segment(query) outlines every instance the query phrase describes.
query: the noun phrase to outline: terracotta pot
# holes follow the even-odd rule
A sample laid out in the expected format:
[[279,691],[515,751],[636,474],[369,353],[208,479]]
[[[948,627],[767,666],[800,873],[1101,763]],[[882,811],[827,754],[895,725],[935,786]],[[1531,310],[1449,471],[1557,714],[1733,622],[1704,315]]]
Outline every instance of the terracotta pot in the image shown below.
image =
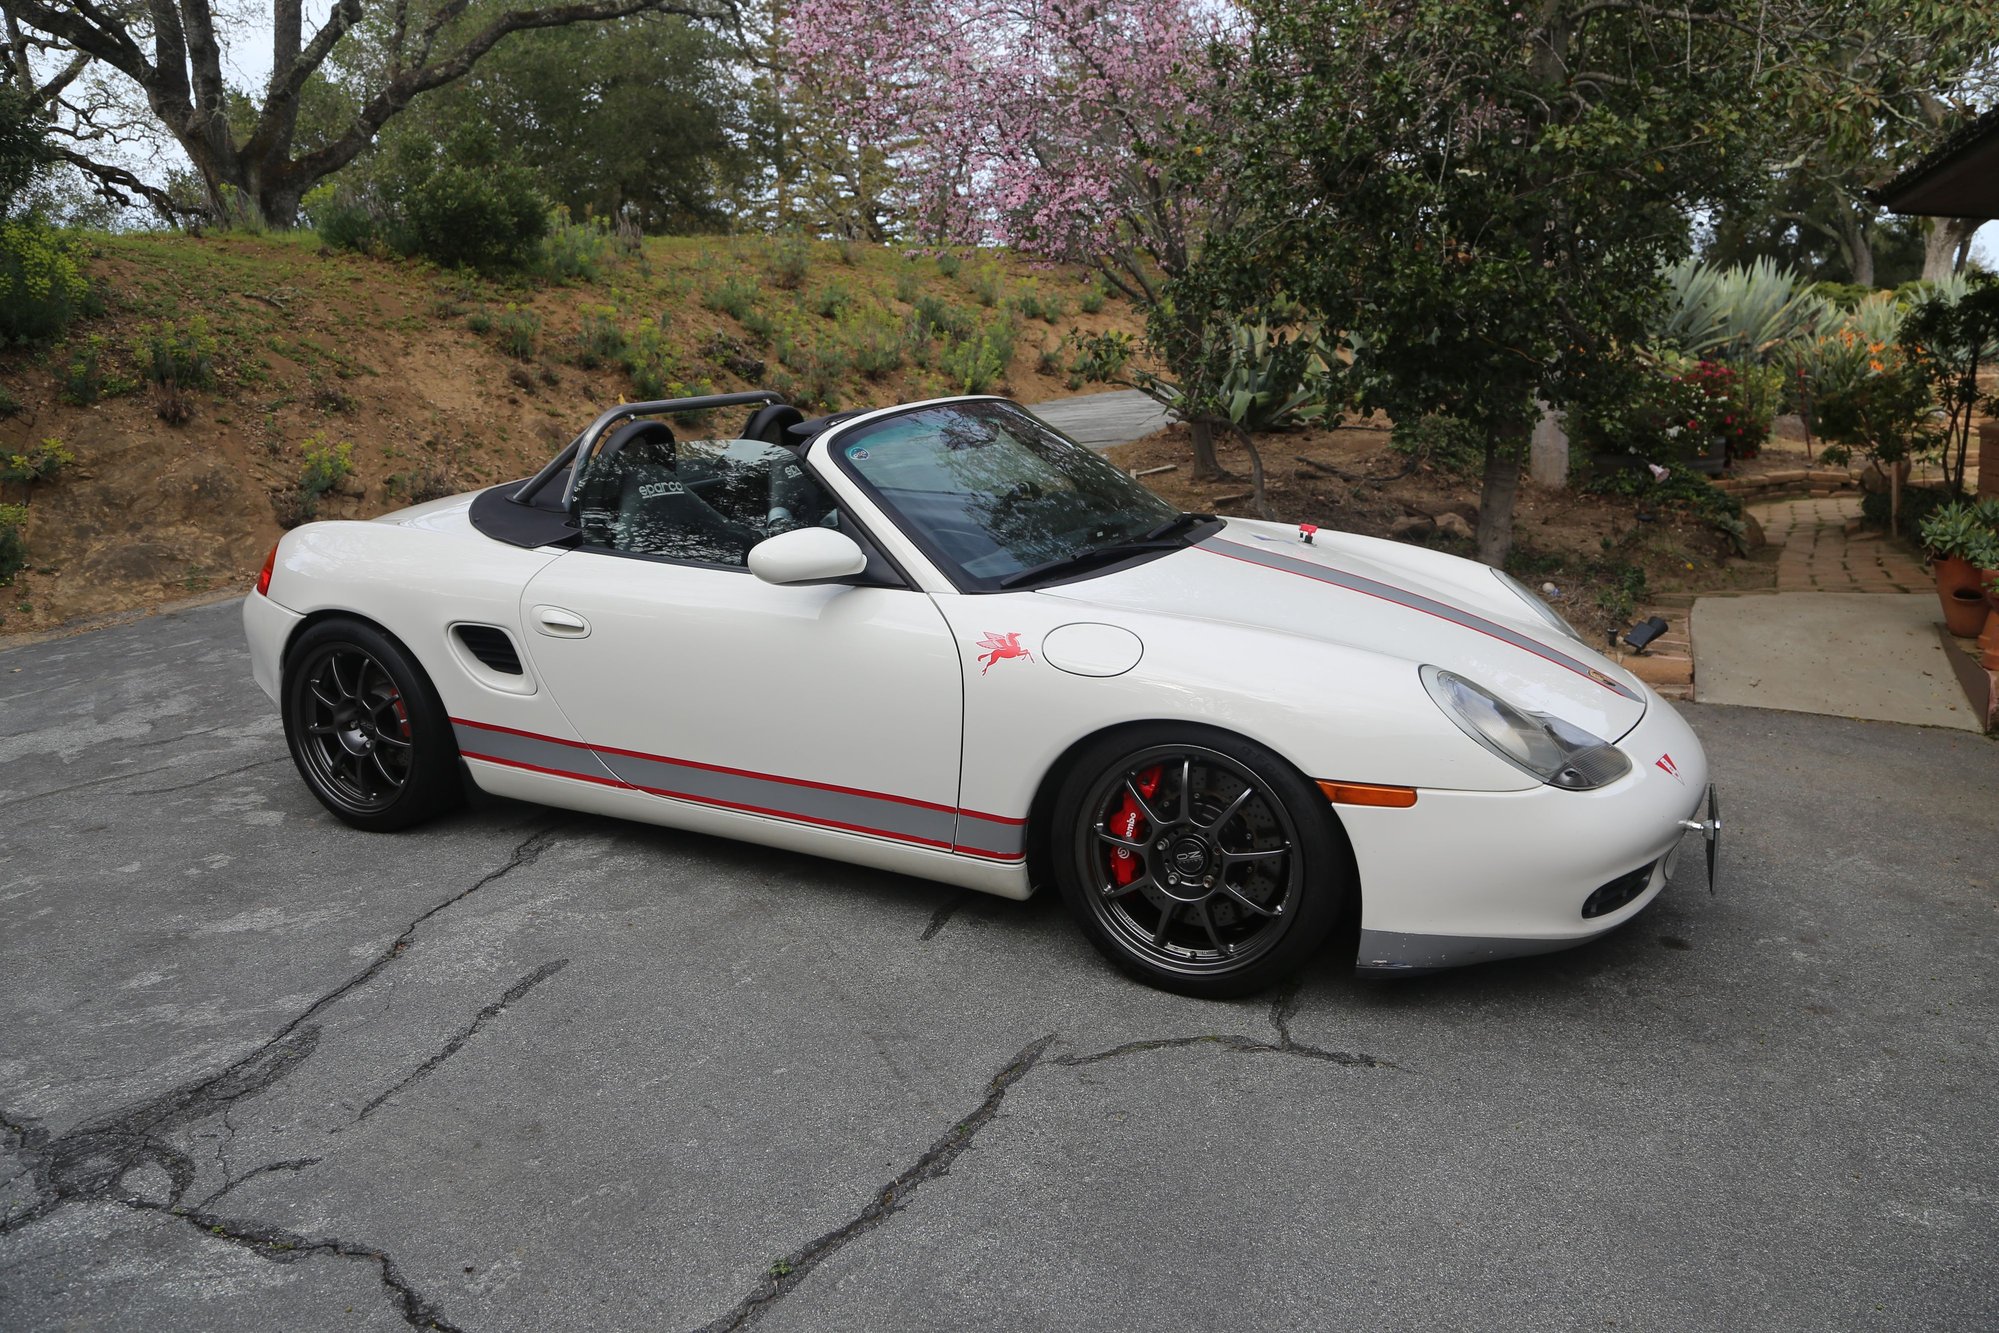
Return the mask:
[[1960,557],[1937,557],[1932,560],[1933,573],[1945,620],[1952,633],[1960,637],[1968,637],[1978,633],[1983,624],[1983,616],[1976,613],[1983,609],[1985,590],[1979,570],[1967,560]]
[[1988,670],[1999,671],[1999,608],[1988,612],[1983,631],[1977,641],[1980,652],[1979,658],[1980,664]]
[[1994,611],[1999,611],[1999,569],[1985,569],[1979,571],[1987,602]]
[[1954,589],[1947,594],[1942,594],[1945,624],[1949,633],[1960,638],[1968,638],[1979,634],[1990,612],[1985,597],[1977,590],[1967,587]]

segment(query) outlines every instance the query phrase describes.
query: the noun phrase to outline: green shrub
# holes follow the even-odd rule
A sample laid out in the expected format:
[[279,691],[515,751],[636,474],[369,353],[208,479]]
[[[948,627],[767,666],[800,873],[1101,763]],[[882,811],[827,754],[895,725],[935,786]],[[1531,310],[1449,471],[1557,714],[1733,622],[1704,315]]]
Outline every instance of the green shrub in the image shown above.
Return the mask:
[[982,267],[974,273],[969,284],[970,289],[981,305],[989,308],[998,306],[1004,294],[1004,286],[1001,275],[995,267],[988,265]]
[[976,327],[971,313],[949,304],[934,296],[924,294],[916,301],[910,318],[912,326],[925,335],[940,335],[948,339],[961,340],[971,335]]
[[989,393],[1003,380],[1011,360],[1013,337],[1005,328],[981,329],[975,336],[947,345],[939,359],[939,369],[966,394]]
[[843,281],[836,281],[820,289],[813,296],[809,304],[811,310],[823,318],[838,319],[854,302],[854,293]]
[[741,277],[730,277],[717,286],[704,291],[701,302],[705,309],[728,315],[739,322],[745,322],[753,310],[757,309],[760,303],[760,288],[753,280]]
[[960,271],[962,264],[961,259],[954,252],[944,251],[937,254],[935,262],[940,272],[947,278],[954,278]]
[[26,566],[26,548],[24,534],[27,517],[27,506],[18,504],[0,504],[0,586],[11,585],[15,575]]
[[304,463],[299,482],[301,491],[315,497],[331,491],[352,474],[352,443],[346,442],[330,445],[319,435],[307,437],[301,449]]
[[1101,284],[1092,284],[1079,299],[1079,306],[1082,312],[1088,314],[1096,314],[1102,310],[1106,302],[1106,294]]
[[516,359],[525,361],[533,358],[541,323],[540,317],[531,309],[509,303],[496,322],[501,348]]
[[905,356],[902,332],[896,321],[884,312],[870,311],[864,316],[852,322],[848,338],[853,368],[868,379],[879,379],[901,367]]
[[22,410],[22,405],[17,397],[3,385],[0,385],[0,420],[10,419]]
[[914,304],[920,292],[920,277],[912,268],[904,267],[897,271],[894,281],[894,291],[896,299],[906,304]]
[[567,209],[559,207],[552,214],[543,244],[541,271],[559,280],[593,282],[598,280],[613,261],[616,242],[606,221],[601,218],[591,218],[580,224],[572,221]]
[[203,317],[195,315],[183,326],[173,320],[143,327],[136,356],[145,379],[156,385],[186,388],[210,388],[215,382],[213,359],[218,347]]
[[490,310],[483,305],[476,308],[466,316],[466,323],[469,330],[476,334],[484,335],[493,328],[494,322]]
[[92,289],[84,270],[85,250],[82,242],[32,218],[0,220],[0,342],[42,342],[60,336],[77,316],[87,312]]
[[1409,422],[1396,422],[1390,437],[1390,448],[1415,464],[1427,464],[1439,473],[1465,478],[1481,475],[1484,465],[1484,442],[1476,428],[1457,418],[1443,415],[1426,415]]
[[681,369],[677,353],[666,341],[663,330],[655,320],[642,323],[627,342],[621,357],[639,399],[647,401],[661,400],[674,396],[680,387]]
[[106,339],[94,334],[85,338],[80,346],[72,346],[63,360],[59,376],[58,392],[61,400],[74,405],[87,406],[98,401],[104,386],[103,360],[107,349]]
[[626,340],[614,317],[614,310],[610,307],[596,307],[583,310],[575,340],[574,363],[583,368],[592,369],[618,359],[625,350]]
[[366,253],[374,251],[383,241],[383,228],[375,211],[356,198],[352,192],[328,182],[309,190],[302,200],[302,209],[309,224],[318,235],[322,243],[332,249]]
[[787,290],[796,290],[802,285],[811,265],[811,247],[805,239],[794,236],[785,236],[778,241],[771,251],[772,270],[776,284]]
[[0,456],[0,483],[18,484],[24,487],[49,480],[75,461],[73,454],[59,437],[48,437],[30,450]]
[[549,227],[549,206],[527,169],[506,164],[476,168],[455,162],[444,165],[400,198],[401,221],[395,231],[398,248],[447,266],[486,269],[518,269],[530,266]]

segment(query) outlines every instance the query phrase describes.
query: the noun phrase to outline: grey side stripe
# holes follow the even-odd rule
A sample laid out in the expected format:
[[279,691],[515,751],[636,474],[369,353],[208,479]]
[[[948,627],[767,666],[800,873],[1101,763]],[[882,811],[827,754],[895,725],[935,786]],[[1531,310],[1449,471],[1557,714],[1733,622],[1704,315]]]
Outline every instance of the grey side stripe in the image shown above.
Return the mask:
[[1025,827],[1023,822],[995,819],[962,810],[958,816],[957,833],[958,850],[967,854],[988,856],[1000,859],[1017,859],[1023,855]]
[[1196,544],[1199,548],[1224,557],[1298,575],[1414,609],[1493,637],[1577,673],[1634,702],[1639,696],[1599,670],[1523,634],[1459,608],[1413,592],[1355,574],[1219,538],[1211,538]]
[[871,796],[610,752],[598,751],[600,759],[620,780],[649,792],[854,831],[890,835],[898,839],[950,849],[957,817],[953,812]]

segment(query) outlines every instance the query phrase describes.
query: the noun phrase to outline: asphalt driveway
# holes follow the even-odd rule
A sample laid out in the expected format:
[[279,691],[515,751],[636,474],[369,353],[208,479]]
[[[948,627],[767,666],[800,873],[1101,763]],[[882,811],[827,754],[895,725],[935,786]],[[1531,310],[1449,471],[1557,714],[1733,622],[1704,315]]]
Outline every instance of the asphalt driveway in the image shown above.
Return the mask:
[[273,710],[250,682],[231,603],[0,653],[0,1210],[0,1327],[548,1330],[552,1329],[1293,1328],[1987,1329],[1999,1324],[1994,911],[1999,888],[1999,746],[1967,733],[1690,705],[1729,804],[1722,894],[1709,898],[1694,854],[1664,898],[1625,932],[1584,950],[1391,986],[1355,983],[1333,961],[1292,991],[1255,1002],[1209,1005],[1136,988],[1102,966],[1047,899],[1019,905],[770,851],[500,802],[407,836],[361,835],[322,814],[289,768]]

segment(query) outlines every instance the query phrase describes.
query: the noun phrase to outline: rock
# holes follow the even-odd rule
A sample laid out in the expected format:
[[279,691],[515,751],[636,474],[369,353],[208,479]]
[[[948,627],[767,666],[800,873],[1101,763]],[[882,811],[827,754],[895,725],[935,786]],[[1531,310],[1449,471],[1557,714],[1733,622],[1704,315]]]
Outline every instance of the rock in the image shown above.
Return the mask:
[[1861,488],[1866,492],[1878,494],[1888,490],[1888,480],[1882,469],[1876,464],[1870,462],[1861,475]]
[[1843,470],[1821,469],[1811,469],[1807,475],[1812,485],[1839,488],[1850,485],[1853,479],[1849,473]]
[[1469,522],[1476,522],[1479,508],[1471,502],[1446,498],[1420,498],[1406,502],[1405,507],[1415,513],[1440,521],[1446,514],[1454,514]]
[[1458,513],[1447,513],[1436,518],[1436,529],[1443,535],[1465,540],[1473,540],[1474,532],[1470,524]]
[[1766,538],[1760,521],[1752,515],[1745,513],[1742,520],[1744,526],[1743,543],[1747,552],[1756,550],[1766,545]]
[[1804,483],[1807,478],[1807,472],[1804,468],[1794,470],[1774,471],[1766,475],[1764,479],[1769,485],[1796,485]]
[[1407,540],[1428,535],[1437,530],[1439,524],[1427,516],[1417,515],[1406,515],[1393,521],[1390,526],[1388,536],[1395,540]]

